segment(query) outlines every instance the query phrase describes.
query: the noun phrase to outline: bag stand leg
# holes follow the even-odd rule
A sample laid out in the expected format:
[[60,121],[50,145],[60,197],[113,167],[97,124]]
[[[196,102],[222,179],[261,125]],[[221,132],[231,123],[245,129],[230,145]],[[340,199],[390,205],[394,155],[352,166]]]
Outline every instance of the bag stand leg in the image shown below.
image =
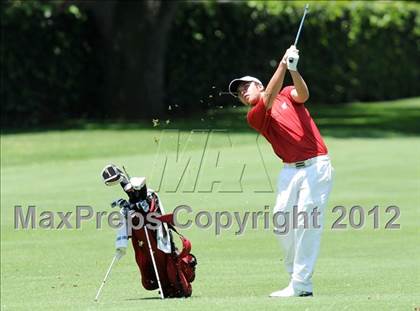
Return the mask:
[[148,231],[145,224],[144,228],[148,245],[150,253],[150,257],[151,256],[154,269],[160,292],[161,299],[164,299],[164,295],[161,284],[155,260],[151,246],[149,238]]
[[118,258],[117,254],[116,254],[113,259],[107,271],[103,281],[101,284],[99,289],[98,290],[97,294],[95,298],[95,302],[97,302],[99,298],[99,296],[110,274],[111,270],[113,266],[117,260]]

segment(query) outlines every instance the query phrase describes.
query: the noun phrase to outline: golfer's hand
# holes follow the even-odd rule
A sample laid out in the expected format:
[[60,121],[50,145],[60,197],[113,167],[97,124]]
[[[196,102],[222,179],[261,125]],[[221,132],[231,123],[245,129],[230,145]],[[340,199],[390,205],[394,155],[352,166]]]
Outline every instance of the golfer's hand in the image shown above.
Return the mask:
[[286,65],[287,63],[288,54],[292,51],[298,51],[294,45],[291,45],[286,51],[283,56],[281,62],[281,63]]
[[286,52],[286,56],[287,60],[286,59],[288,71],[289,70],[292,71],[297,71],[297,66],[299,59],[299,51],[293,44]]
[[290,49],[291,48],[287,49],[282,58],[281,63],[281,64],[286,65],[287,65],[287,61],[288,53]]

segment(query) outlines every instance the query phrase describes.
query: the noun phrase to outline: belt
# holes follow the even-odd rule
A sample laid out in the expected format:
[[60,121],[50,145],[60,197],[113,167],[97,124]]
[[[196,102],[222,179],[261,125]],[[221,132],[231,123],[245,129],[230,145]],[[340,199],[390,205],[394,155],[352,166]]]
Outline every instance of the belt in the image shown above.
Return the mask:
[[330,160],[328,155],[322,155],[320,156],[319,156],[307,159],[307,160],[290,163],[284,163],[284,167],[291,168],[300,168],[307,167],[313,164],[318,162]]

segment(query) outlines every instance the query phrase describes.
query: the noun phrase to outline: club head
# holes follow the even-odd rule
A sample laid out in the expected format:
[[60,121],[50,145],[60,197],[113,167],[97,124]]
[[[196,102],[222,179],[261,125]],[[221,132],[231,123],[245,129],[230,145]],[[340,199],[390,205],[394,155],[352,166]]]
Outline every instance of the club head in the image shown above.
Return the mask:
[[102,176],[104,183],[108,186],[112,186],[117,184],[121,182],[123,178],[123,174],[121,170],[116,166],[112,164],[110,164],[105,167],[102,171]]
[[144,177],[133,177],[131,178],[130,179],[130,183],[135,190],[140,190],[144,186],[146,182],[146,178]]

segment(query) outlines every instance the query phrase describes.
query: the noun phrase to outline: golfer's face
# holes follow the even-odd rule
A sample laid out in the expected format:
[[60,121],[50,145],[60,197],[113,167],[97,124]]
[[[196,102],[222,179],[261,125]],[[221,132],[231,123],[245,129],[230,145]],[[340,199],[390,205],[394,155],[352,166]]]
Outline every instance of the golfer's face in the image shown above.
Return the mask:
[[238,88],[238,95],[241,102],[246,105],[254,105],[257,103],[260,96],[260,87],[254,82],[248,82],[241,84]]

